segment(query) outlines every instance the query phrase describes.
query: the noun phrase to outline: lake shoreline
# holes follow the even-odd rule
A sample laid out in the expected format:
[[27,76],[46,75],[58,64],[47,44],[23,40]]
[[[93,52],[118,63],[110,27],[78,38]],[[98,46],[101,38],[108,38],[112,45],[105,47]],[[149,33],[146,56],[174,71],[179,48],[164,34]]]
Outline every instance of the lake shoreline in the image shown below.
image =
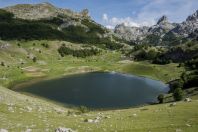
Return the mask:
[[[167,93],[167,88],[168,86],[161,81],[155,80],[148,78],[134,75],[111,71],[103,71],[99,70],[101,71],[95,71],[83,73],[75,74],[70,74],[61,76],[54,78],[38,78],[15,85],[12,89],[14,91],[24,94],[32,96],[44,98],[42,95],[43,92],[46,93],[47,91],[46,92],[42,91],[39,93],[40,90],[36,88],[38,87],[39,88],[39,84],[47,84],[52,82],[56,83],[61,85],[57,85],[57,88],[64,86],[64,84],[58,83],[56,82],[59,80],[70,78],[78,78],[81,76],[94,75],[93,78],[97,78],[99,77],[96,76],[105,74],[104,79],[106,75],[114,77],[118,79],[119,81],[120,79],[123,81],[119,82],[115,81],[114,83],[119,83],[114,86],[116,86],[121,87],[119,86],[123,84],[127,84],[128,85],[124,86],[125,88],[134,87],[134,90],[136,90],[135,89],[137,85],[137,80],[142,81],[146,81],[145,85],[144,82],[141,87],[144,89],[143,87],[147,87],[146,85],[154,90],[155,88],[159,93],[159,91],[163,91]],[[105,109],[109,110],[110,109],[119,109],[123,107],[124,108],[134,108],[152,104],[157,102],[156,98],[154,103],[154,98],[152,94],[148,94],[150,97],[149,101],[147,98],[147,101],[149,102],[145,102],[146,100],[142,103],[138,104],[135,103],[137,98],[136,96],[133,96],[133,93],[139,92],[138,91],[133,91],[131,96],[130,97],[132,101],[131,104],[124,103],[122,105],[118,103],[118,106],[112,106],[115,102],[110,106],[102,106],[107,103],[98,103],[99,105],[97,106],[91,106],[83,104],[82,105],[82,106],[86,106],[91,109],[97,110],[100,109],[104,110]],[[66,107],[73,108],[81,106],[79,105],[70,103],[66,101],[65,100],[65,104],[62,101],[61,103],[58,101],[59,104],[63,104],[64,106],[66,103]],[[36,95],[33,91],[33,93],[26,92],[30,90],[26,89],[26,88],[37,85],[38,84],[34,89],[30,88],[34,91],[37,90]],[[134,83],[130,83],[131,87],[130,85],[129,87],[127,82],[129,78],[131,80],[135,79]],[[71,86],[71,89],[75,88],[71,85],[70,86],[66,86],[70,89]],[[106,85],[104,82],[104,86],[101,87],[106,89]],[[156,87],[158,87],[158,84],[161,88],[157,90]],[[64,89],[57,89],[59,91],[64,91]],[[102,81],[107,82],[105,83],[109,82],[105,79]],[[125,96],[121,95],[123,96],[121,96],[117,98],[122,98]],[[156,97],[157,97],[156,93],[153,91],[155,96]],[[52,101],[56,103],[56,102],[53,98]],[[91,89],[96,87],[94,86],[90,86],[92,87]],[[51,100],[51,98],[47,98],[47,100]],[[55,91],[50,95],[54,96],[53,94]],[[87,83],[88,82],[85,82],[85,87]],[[79,87],[83,92],[84,90]],[[84,85],[84,82],[80,82],[78,83],[83,83]],[[78,85],[74,87],[78,88]],[[98,89],[98,85],[95,89]],[[102,84],[101,82],[98,84]],[[156,86],[154,85],[156,82]],[[42,87],[46,87],[44,86],[42,85]],[[102,105],[100,106],[100,104],[104,104]],[[24,89],[25,91],[21,90]],[[135,104],[132,103],[133,101]],[[48,87],[52,85],[47,86]],[[49,88],[52,89],[52,88],[53,87]],[[127,96],[129,96],[128,93]],[[89,97],[88,94],[87,97]],[[143,99],[142,101],[145,99],[141,98]],[[89,73],[91,74],[86,74]]]
[[166,83],[158,79],[153,79],[153,78],[141,75],[137,75],[124,72],[117,71],[103,70],[89,70],[91,71],[88,71],[84,72],[86,71],[76,73],[74,72],[75,73],[70,73],[57,76],[51,77],[53,76],[46,76],[40,77],[30,78],[26,80],[22,80],[12,84],[12,85],[7,87],[12,90],[13,90],[25,85],[25,86],[29,85],[43,81],[49,81],[51,80],[63,78],[69,76],[81,74],[92,73],[96,72],[101,73],[99,72],[104,73],[114,73],[123,75],[132,76],[136,76],[140,78],[142,78],[158,81],[163,83],[167,85],[169,84],[167,83]]

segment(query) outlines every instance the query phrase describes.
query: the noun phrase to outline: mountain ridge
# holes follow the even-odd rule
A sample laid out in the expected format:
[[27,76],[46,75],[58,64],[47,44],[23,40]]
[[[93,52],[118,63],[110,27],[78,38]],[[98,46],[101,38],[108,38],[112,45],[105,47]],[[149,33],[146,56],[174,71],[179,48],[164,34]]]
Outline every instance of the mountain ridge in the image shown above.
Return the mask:
[[117,37],[109,30],[102,25],[95,22],[89,15],[88,9],[84,9],[84,10],[78,13],[72,11],[68,9],[57,8],[53,5],[49,3],[43,3],[39,4],[19,4],[14,6],[6,7],[0,10],[0,20],[2,16],[2,21],[0,21],[0,38],[4,40],[23,39],[38,39],[63,40],[78,43],[82,43],[95,45],[99,45],[104,48],[108,47],[109,48],[115,48],[122,47],[122,41]]
[[[117,34],[118,37],[125,39],[128,41],[132,41],[135,43],[149,43],[150,40],[148,38],[151,36],[158,40],[157,44],[160,44],[164,42],[161,42],[167,38],[174,37],[174,40],[178,38],[191,38],[191,35],[189,34],[195,33],[196,35],[194,36],[198,36],[196,30],[198,30],[198,9],[196,12],[189,16],[187,18],[184,22],[180,23],[170,23],[168,20],[167,16],[165,16],[165,15],[160,18],[155,25],[148,27],[144,31],[144,33],[140,34],[138,32],[134,32],[134,28],[137,31],[141,30],[144,27],[127,27],[123,24],[117,25],[114,30],[114,33]],[[131,37],[131,36],[135,36],[136,37]],[[196,37],[195,39],[197,39]],[[171,35],[173,36],[170,36]],[[140,38],[142,39],[139,39]]]
[[13,6],[9,6],[2,9],[4,9],[9,12],[13,13],[15,16],[15,17],[23,19],[33,20],[37,20],[46,18],[57,17],[59,15],[64,15],[69,16],[75,18],[79,18],[83,17],[90,18],[88,9],[85,9],[80,12],[75,12],[69,9],[58,8],[53,5],[52,4],[47,2],[42,2],[44,3],[34,4],[18,4]]

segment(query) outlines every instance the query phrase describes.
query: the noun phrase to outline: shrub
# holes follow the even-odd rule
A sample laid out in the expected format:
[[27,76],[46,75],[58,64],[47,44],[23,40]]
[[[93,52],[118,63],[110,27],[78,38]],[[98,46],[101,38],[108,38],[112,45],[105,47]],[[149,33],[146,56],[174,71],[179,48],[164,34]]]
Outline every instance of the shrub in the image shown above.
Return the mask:
[[20,47],[22,45],[19,43],[17,43],[17,46]]
[[164,94],[160,94],[158,97],[158,99],[159,103],[163,103],[164,101]]
[[154,64],[158,64],[163,65],[171,63],[171,60],[170,60],[163,58],[158,57],[156,58],[151,62]]
[[46,48],[49,48],[49,44],[45,43],[42,43],[41,45]]
[[147,59],[150,60],[154,59],[158,56],[158,52],[157,52],[154,50],[149,50],[149,51],[146,56]]
[[0,10],[0,21],[9,21],[15,16],[13,14],[1,9]]
[[181,88],[176,88],[178,89],[175,89],[173,93],[173,98],[174,96],[175,101],[179,101],[183,99],[183,92]]
[[184,82],[180,79],[176,80],[175,80],[169,83],[170,91],[169,90],[170,93],[174,92],[175,89],[179,88],[183,88]]
[[5,63],[3,62],[1,62],[1,66],[5,66]]
[[89,112],[89,109],[85,106],[81,106],[80,105],[79,110],[81,113],[85,113]]
[[38,61],[37,60],[36,56],[35,58],[34,56],[32,60],[34,61],[32,62],[34,62]]
[[69,48],[64,45],[62,45],[58,50],[59,54],[63,57],[66,55],[71,55],[76,57],[80,57],[84,58],[88,56],[96,55],[100,53],[100,50],[92,48],[90,49],[82,49],[76,50]]

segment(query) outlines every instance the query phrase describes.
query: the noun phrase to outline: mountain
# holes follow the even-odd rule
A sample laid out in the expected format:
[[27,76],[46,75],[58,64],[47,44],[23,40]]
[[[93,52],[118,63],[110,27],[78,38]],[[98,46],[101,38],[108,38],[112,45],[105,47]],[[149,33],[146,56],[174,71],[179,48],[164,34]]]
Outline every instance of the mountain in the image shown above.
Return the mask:
[[167,17],[166,16],[162,16],[158,21],[156,25],[150,27],[148,31],[150,33],[148,34],[153,34],[157,35],[162,36],[171,30],[176,27],[176,24],[171,23],[169,22]]
[[143,39],[146,34],[148,33],[148,29],[150,28],[146,27],[133,27],[125,26],[125,24],[121,24],[116,26],[114,31],[117,36],[128,41],[131,41],[132,40],[137,42]]
[[198,29],[198,9],[197,11],[186,19],[187,20],[181,23],[173,23],[169,22],[167,16],[162,16],[155,25],[154,25],[150,27],[128,27],[123,24],[117,25],[114,30],[114,33],[118,35],[117,36],[128,41],[131,41],[138,44],[141,43],[147,43],[157,45],[162,44],[166,44],[181,43],[178,41],[182,40],[180,41],[187,39],[197,39]]
[[73,11],[68,9],[64,9],[58,8],[51,4],[47,2],[43,2],[45,3],[35,4],[36,5],[30,4],[21,4],[4,8],[5,10],[14,14],[15,16],[15,17],[24,19],[33,20],[37,20],[47,18],[51,18],[61,16],[68,16],[74,18],[78,18],[87,17],[87,18],[89,17],[89,13],[87,9],[86,9],[79,13]]
[[122,47],[121,40],[115,36],[112,32],[101,25],[92,20],[87,9],[85,9],[80,12],[76,12],[66,9],[58,8],[49,3],[45,3],[35,4],[21,4],[0,9],[0,38],[4,40],[13,40],[17,39],[19,40],[23,39],[30,40],[36,40],[34,39],[40,40],[44,39],[55,40],[63,40],[78,43],[85,43],[89,44],[100,45],[100,47],[106,48],[107,47],[113,49]]
[[198,31],[198,9],[197,11],[186,19],[186,21],[185,21],[180,24],[175,28],[170,32],[172,32],[176,35],[184,37],[189,37],[189,33],[190,34],[196,31],[197,29]]

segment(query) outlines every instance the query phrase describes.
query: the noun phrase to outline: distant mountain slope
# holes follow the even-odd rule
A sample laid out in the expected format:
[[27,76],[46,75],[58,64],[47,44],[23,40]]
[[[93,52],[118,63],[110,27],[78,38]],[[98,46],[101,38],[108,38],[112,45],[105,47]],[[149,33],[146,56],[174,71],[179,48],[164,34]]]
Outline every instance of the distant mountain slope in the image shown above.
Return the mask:
[[80,43],[96,44],[100,44],[101,47],[106,47],[112,49],[116,49],[122,47],[121,40],[113,35],[110,30],[107,29],[103,26],[95,22],[89,17],[89,13],[87,9],[86,9],[79,13],[66,9],[57,8],[52,5],[48,3],[43,3],[34,5],[28,4],[22,4],[14,6],[4,8],[0,10],[0,38],[4,40],[22,39],[31,40],[37,39],[39,40],[43,39],[58,40],[63,40]]
[[87,18],[89,17],[89,13],[86,9],[79,13],[71,11],[72,10],[66,9],[56,8],[56,7],[49,3],[45,2],[44,3],[36,4],[35,5],[31,4],[21,4],[4,8],[5,10],[14,14],[15,16],[15,17],[24,19],[33,20],[37,20],[47,18],[51,18],[56,17],[61,15],[64,16],[68,16],[74,18],[78,18],[87,17]]
[[118,25],[116,26],[114,31],[117,35],[119,37],[127,40],[137,44],[142,43],[152,44],[157,45],[166,44],[178,44],[187,39],[197,39],[198,25],[198,9],[197,11],[186,19],[187,20],[181,23],[171,23],[169,22],[167,17],[166,16],[162,16],[155,25],[154,25],[150,27],[128,27],[123,24]]

